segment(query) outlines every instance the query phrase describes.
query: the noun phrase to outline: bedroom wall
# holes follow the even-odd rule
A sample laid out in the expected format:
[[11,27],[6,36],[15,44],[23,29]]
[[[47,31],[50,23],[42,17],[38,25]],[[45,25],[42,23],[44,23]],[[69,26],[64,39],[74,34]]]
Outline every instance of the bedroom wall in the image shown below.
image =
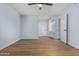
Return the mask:
[[21,39],[38,39],[38,28],[39,30],[38,25],[38,20],[37,16],[32,16],[22,15],[21,18]]
[[68,21],[69,19],[69,26],[68,24],[69,31],[69,35],[68,33],[69,37],[68,40],[69,38],[68,42],[70,45],[74,47],[79,49],[79,4],[78,4],[76,5],[72,8],[68,14],[69,16]]
[[[65,17],[63,15],[69,14],[68,15],[68,44],[78,49],[79,49],[79,4],[77,4],[72,7],[67,11],[66,12],[66,13],[62,15],[63,17],[62,21],[63,19],[63,23],[60,24],[63,25],[64,25],[65,20],[64,22]],[[64,38],[61,37],[61,40],[64,41],[65,41]],[[63,34],[64,34],[64,32],[60,32]],[[63,37],[64,37],[64,36],[63,35]]]
[[19,40],[20,34],[20,18],[18,13],[12,8],[8,5],[6,4],[0,4],[0,49],[2,49],[6,47]]

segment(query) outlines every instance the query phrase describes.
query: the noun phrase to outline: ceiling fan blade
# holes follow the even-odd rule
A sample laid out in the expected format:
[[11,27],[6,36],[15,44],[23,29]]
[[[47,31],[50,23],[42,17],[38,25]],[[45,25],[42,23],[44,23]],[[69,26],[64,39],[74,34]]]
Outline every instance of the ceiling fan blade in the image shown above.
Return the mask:
[[54,4],[51,3],[28,3],[28,5],[32,5],[39,4],[51,6]]
[[36,3],[34,3],[28,3],[28,5],[32,5]]
[[40,4],[52,6],[54,4],[52,3],[42,3]]

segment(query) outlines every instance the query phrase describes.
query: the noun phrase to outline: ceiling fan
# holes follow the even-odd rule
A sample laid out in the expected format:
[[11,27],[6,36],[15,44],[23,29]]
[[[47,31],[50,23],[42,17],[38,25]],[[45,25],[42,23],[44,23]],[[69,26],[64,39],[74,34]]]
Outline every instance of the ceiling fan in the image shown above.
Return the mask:
[[53,6],[53,3],[28,3],[28,5],[38,5],[39,9],[41,10],[43,5],[52,6]]

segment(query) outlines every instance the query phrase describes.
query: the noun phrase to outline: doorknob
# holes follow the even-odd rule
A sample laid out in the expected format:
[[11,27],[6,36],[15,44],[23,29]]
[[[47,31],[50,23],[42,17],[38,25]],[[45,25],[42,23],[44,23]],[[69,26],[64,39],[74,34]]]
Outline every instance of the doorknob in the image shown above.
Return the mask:
[[67,31],[65,28],[64,31]]

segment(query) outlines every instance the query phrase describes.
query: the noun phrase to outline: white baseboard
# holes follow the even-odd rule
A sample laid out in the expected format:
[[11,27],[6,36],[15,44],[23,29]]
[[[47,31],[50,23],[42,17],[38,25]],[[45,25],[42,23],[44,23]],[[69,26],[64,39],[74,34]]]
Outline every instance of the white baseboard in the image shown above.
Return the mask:
[[77,49],[79,49],[79,45],[68,43],[69,45]]
[[39,37],[23,37],[20,39],[39,39]]
[[[79,46],[75,44],[69,43],[67,44],[77,49],[79,49]],[[66,45],[66,42],[62,40],[60,41],[64,42]]]
[[16,40],[11,42],[8,44],[1,46],[0,49],[1,50],[11,45],[20,40],[21,39],[16,39]]

